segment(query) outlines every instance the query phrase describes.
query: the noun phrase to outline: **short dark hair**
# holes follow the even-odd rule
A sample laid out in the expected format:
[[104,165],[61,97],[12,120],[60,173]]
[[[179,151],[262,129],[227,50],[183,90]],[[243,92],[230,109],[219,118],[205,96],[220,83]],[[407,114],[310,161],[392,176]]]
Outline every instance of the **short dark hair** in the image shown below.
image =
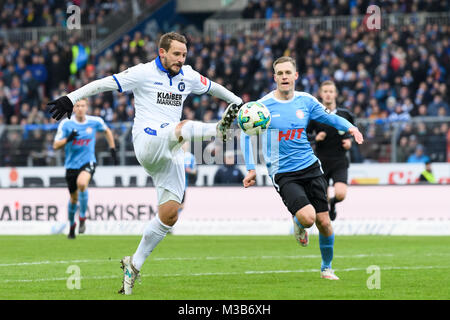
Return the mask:
[[174,32],[170,32],[162,35],[159,42],[159,48],[162,48],[166,50],[167,51],[169,51],[171,43],[173,40],[181,42],[185,44],[187,44],[187,40],[186,37],[178,33]]

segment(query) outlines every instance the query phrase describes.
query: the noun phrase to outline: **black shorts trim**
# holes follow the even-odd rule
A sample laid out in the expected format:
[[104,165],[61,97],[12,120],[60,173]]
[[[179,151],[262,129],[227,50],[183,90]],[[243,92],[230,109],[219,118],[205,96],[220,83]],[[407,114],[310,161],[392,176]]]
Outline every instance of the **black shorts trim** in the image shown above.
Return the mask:
[[91,174],[91,181],[96,169],[96,163],[92,162],[93,163],[87,163],[80,168],[78,169],[66,169],[66,174],[65,178],[68,186],[69,191],[72,195],[77,189],[77,180],[78,176],[82,171],[86,171]]
[[327,191],[328,185],[322,173],[321,168],[319,163],[316,163],[311,166],[303,170],[295,172],[278,174],[275,177],[275,187],[289,211],[292,215],[305,206],[311,204],[317,213],[328,211]]

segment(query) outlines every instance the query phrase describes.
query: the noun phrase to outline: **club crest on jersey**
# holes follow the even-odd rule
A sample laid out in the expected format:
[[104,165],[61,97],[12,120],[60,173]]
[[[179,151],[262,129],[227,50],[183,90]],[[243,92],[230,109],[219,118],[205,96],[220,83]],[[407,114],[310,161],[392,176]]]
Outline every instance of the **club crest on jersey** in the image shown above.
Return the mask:
[[88,127],[87,129],[86,127],[86,132],[87,134],[91,134],[93,131],[94,130],[90,127]]
[[179,91],[183,92],[185,89],[185,83],[181,81],[178,85],[178,87]]
[[303,119],[304,117],[304,113],[303,111],[299,109],[299,110],[296,111],[296,115],[299,119]]

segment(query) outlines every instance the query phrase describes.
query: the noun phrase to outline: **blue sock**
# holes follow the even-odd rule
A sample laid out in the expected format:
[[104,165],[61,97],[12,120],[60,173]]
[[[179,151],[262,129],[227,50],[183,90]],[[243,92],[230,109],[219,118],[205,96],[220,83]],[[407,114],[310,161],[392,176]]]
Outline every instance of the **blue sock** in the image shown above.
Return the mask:
[[334,241],[335,237],[334,236],[334,232],[331,236],[327,237],[319,233],[319,245],[322,257],[321,271],[322,271],[327,268],[331,269],[332,259],[333,259]]
[[306,229],[304,227],[299,221],[295,215],[294,216],[294,222],[301,228]]
[[73,226],[75,223],[75,216],[77,209],[77,205],[76,203],[74,204],[69,201],[68,206],[68,213],[70,224],[70,226]]
[[80,190],[78,194],[79,196],[80,212],[80,218],[85,218],[86,214],[87,207],[88,201],[88,191],[86,190],[82,192]]

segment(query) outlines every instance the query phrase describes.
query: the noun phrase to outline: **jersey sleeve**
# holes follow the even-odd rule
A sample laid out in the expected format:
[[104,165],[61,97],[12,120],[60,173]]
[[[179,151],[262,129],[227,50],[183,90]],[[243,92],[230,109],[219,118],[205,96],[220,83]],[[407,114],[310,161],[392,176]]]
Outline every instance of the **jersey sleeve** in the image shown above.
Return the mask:
[[342,117],[329,113],[324,105],[319,102],[316,98],[311,95],[306,96],[308,106],[310,111],[310,115],[311,119],[331,126],[337,129],[342,131],[347,132],[349,128],[354,127],[349,121]]
[[192,89],[192,93],[200,95],[203,94],[208,93],[209,90],[211,86],[211,81],[206,77],[202,75],[198,72],[194,70],[190,66],[186,65],[185,69],[189,76],[191,83]]
[[63,139],[67,137],[69,133],[66,125],[67,121],[62,121],[58,126],[57,131],[55,136],[54,141],[58,141]]
[[97,126],[96,124],[96,130],[102,132],[106,131],[108,128],[104,121],[101,117],[97,117],[96,120],[97,120],[96,122]]
[[247,171],[248,170],[255,170],[255,162],[254,158],[252,145],[251,141],[250,136],[245,134],[241,131],[240,142],[240,146],[246,166]]
[[145,67],[142,63],[135,66],[129,68],[119,73],[112,76],[116,82],[118,87],[118,91],[121,92],[132,90],[138,86],[138,85],[144,81],[145,73]]

